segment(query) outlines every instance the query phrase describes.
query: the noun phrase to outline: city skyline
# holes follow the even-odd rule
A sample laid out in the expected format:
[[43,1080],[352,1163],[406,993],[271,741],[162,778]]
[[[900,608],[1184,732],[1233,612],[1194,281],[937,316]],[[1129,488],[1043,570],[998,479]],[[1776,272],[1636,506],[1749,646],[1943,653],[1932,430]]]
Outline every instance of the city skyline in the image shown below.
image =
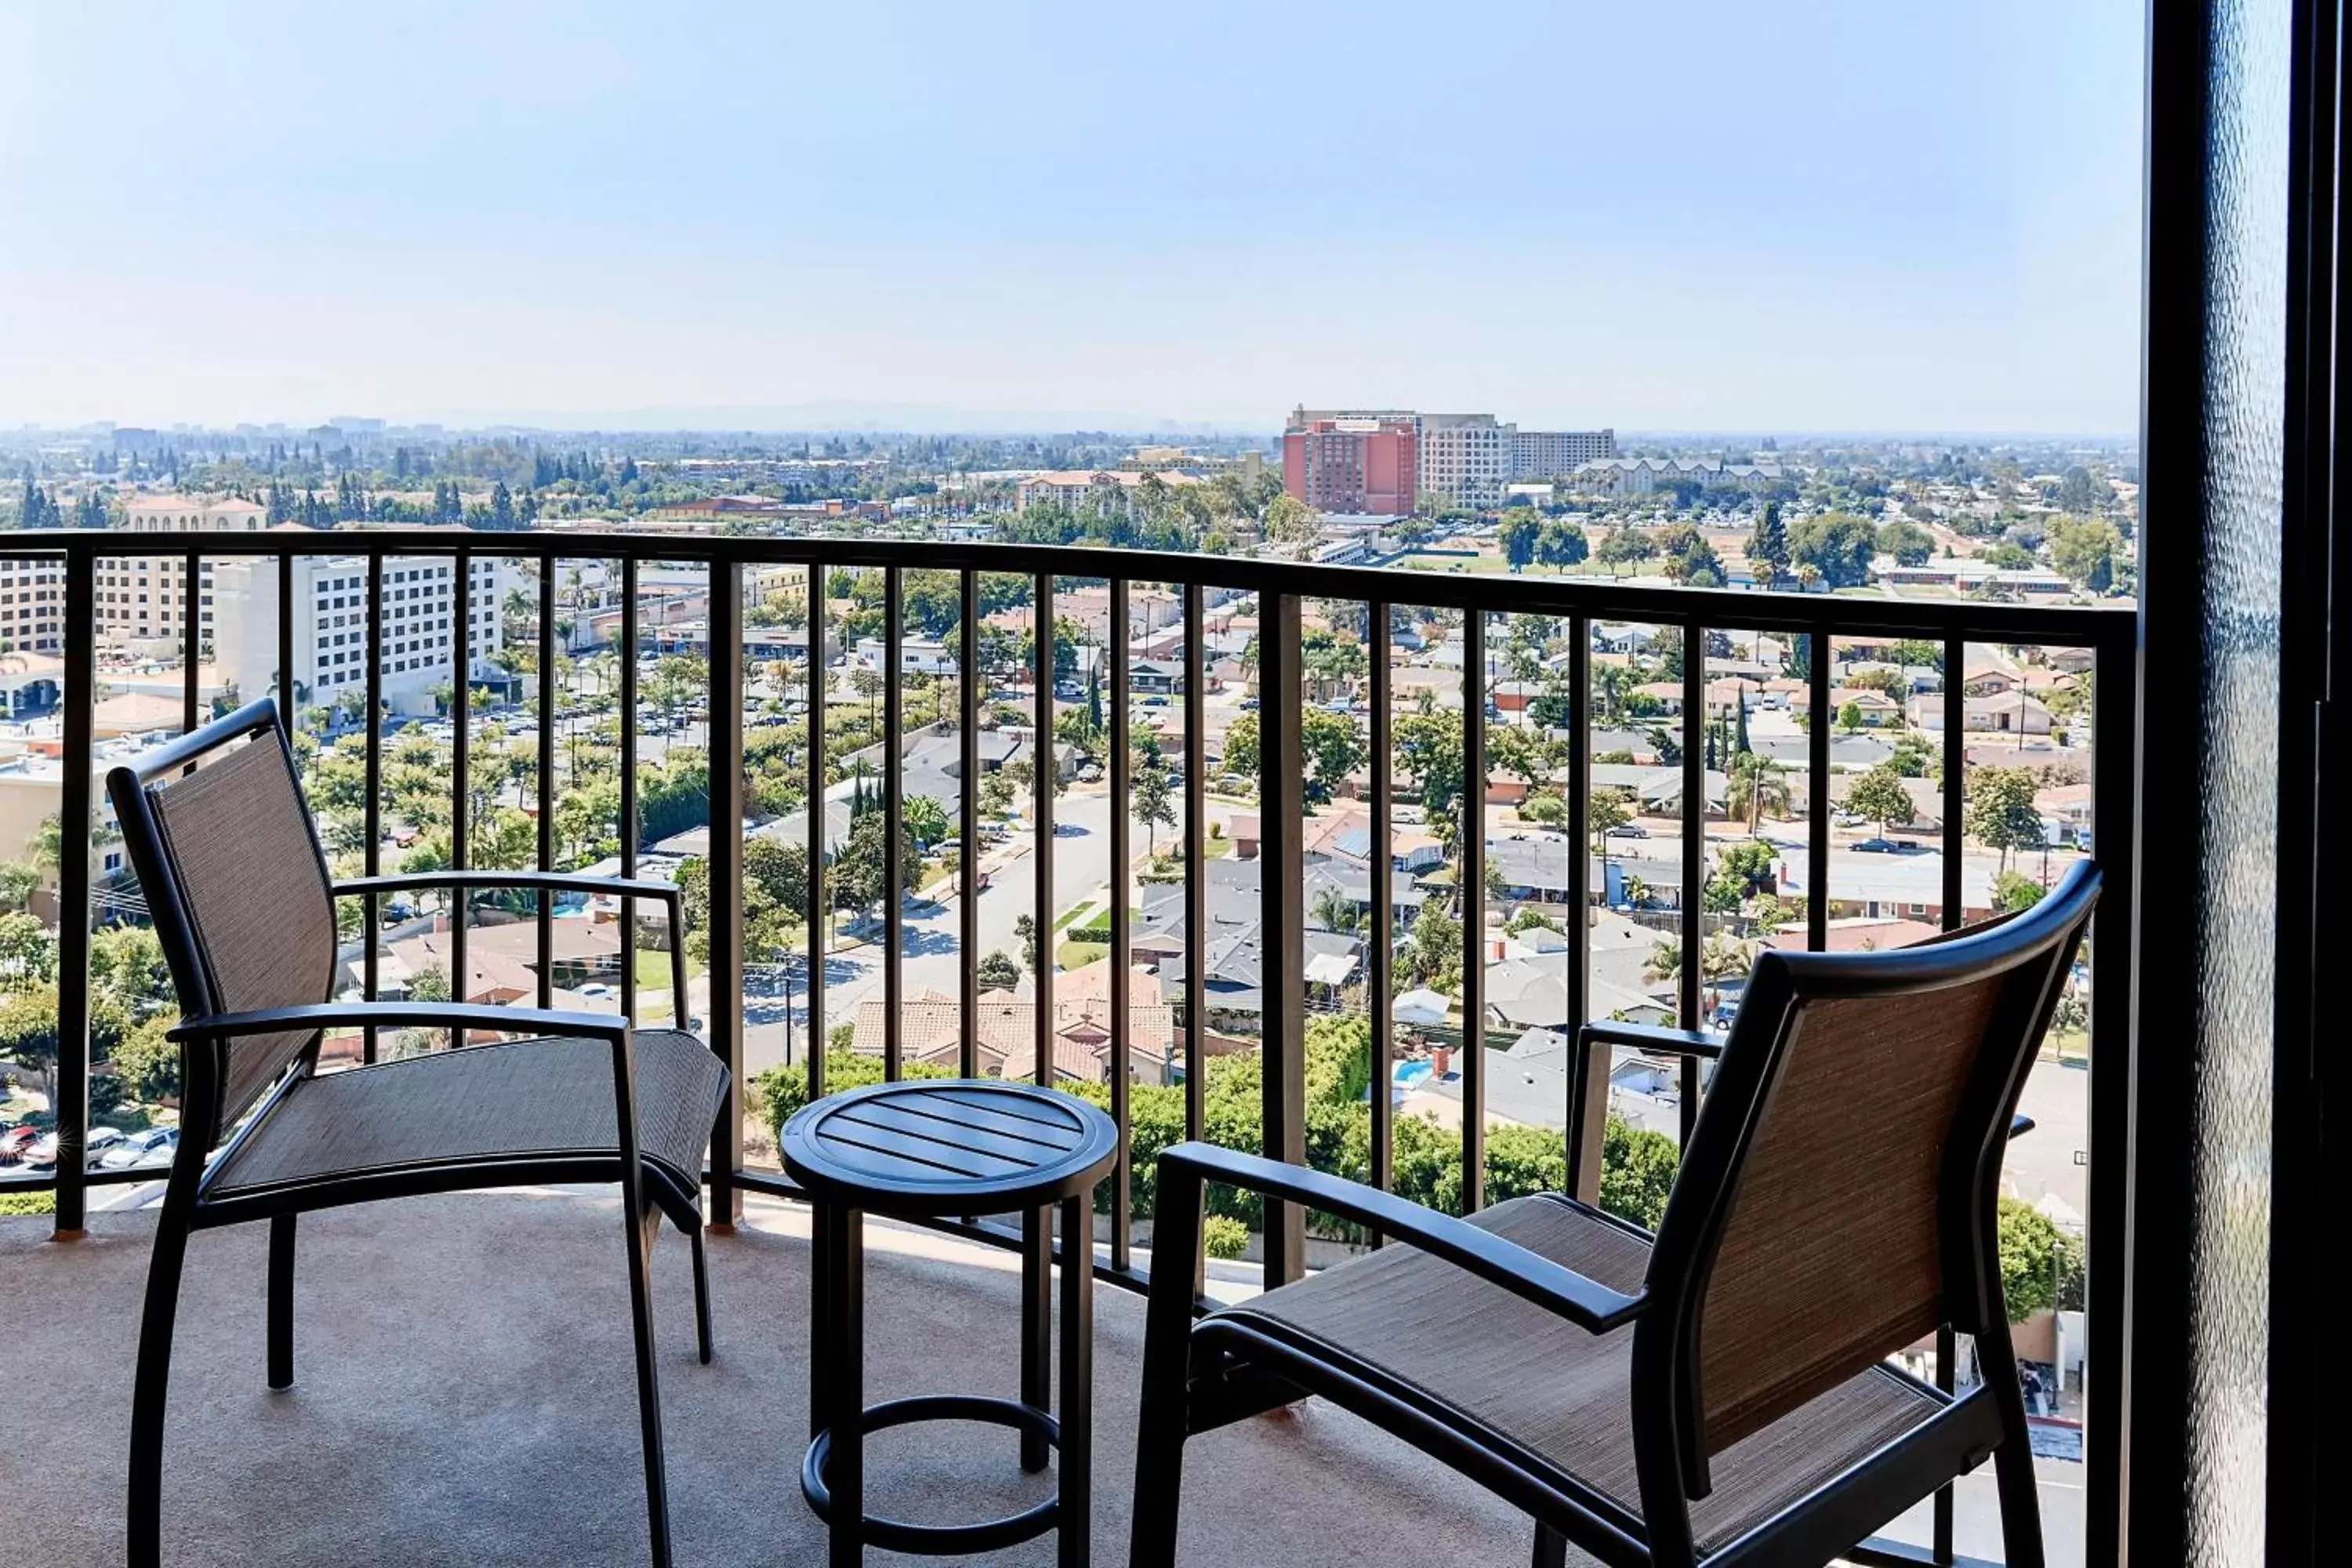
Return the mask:
[[2137,424],[2140,45],[2137,14],[1976,9],[1963,16],[1844,16],[1826,30],[1717,9],[1675,20],[1496,10],[1464,48],[1414,50],[1421,13],[1211,12],[1181,30],[1091,12],[719,14],[690,37],[637,28],[624,12],[467,11],[458,50],[415,20],[248,7],[228,20],[164,14],[123,29],[99,13],[21,7],[0,18],[0,190],[14,224],[0,249],[0,423],[232,424],[352,410],[451,425],[739,426],[724,411],[905,405],[954,415],[905,426],[1266,429],[1294,402],[1495,409],[1536,428],[2125,432]]

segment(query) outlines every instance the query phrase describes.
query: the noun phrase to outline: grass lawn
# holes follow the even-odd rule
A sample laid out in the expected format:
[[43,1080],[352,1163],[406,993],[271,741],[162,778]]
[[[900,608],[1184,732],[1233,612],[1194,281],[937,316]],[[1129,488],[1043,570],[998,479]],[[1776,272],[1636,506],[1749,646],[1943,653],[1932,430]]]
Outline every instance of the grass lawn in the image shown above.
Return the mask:
[[1054,930],[1058,931],[1076,923],[1081,923],[1081,916],[1090,915],[1095,906],[1091,900],[1082,900],[1060,915],[1054,923]]
[[1234,841],[1229,837],[1214,836],[1204,840],[1202,850],[1204,859],[1213,859],[1231,854],[1234,848]]
[[1108,944],[1075,942],[1066,942],[1057,945],[1055,952],[1055,962],[1058,968],[1065,971],[1080,969],[1104,959],[1109,951]]
[[[635,981],[641,990],[667,992],[673,985],[669,954],[666,952],[641,949],[635,955]],[[688,955],[688,971],[690,979],[704,973],[704,966]]]

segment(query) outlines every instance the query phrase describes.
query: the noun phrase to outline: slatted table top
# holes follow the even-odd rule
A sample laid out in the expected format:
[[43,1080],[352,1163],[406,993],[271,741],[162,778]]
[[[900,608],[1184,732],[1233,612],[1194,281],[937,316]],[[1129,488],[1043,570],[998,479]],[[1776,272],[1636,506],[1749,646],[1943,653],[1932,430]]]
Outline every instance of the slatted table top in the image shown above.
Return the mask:
[[826,1098],[801,1110],[785,1124],[780,1142],[783,1164],[793,1179],[811,1193],[860,1208],[921,1215],[1000,1212],[1043,1205],[1087,1192],[1108,1172],[1118,1157],[1118,1134],[1112,1119],[1087,1102],[1034,1086],[988,1079],[926,1079],[877,1085]]

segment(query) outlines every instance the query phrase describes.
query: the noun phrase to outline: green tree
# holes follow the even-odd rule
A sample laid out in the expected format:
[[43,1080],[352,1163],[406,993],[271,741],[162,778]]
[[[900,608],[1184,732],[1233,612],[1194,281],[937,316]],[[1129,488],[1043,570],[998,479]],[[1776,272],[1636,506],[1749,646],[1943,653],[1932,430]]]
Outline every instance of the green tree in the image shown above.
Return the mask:
[[1358,729],[1349,717],[1319,709],[1307,709],[1302,716],[1301,750],[1310,766],[1305,794],[1309,802],[1329,801],[1341,784],[1365,760],[1365,746]]
[[1253,712],[1241,714],[1224,731],[1223,745],[1223,768],[1226,773],[1248,776],[1256,774],[1259,767],[1259,727],[1257,714]]
[[1033,915],[1024,913],[1016,917],[1014,923],[1014,935],[1020,947],[1023,965],[1034,973],[1039,968],[1039,952],[1037,926]]
[[2045,842],[2044,826],[2033,801],[2038,784],[2031,769],[1984,767],[1969,775],[1968,804],[1964,823],[1967,832],[2000,856],[2000,869],[2007,870],[2010,852],[2040,847]]
[[1992,900],[1995,910],[2003,914],[2021,912],[2041,901],[2047,890],[2037,881],[2014,871],[2003,870],[1997,874],[1992,888]]
[[1161,827],[1174,828],[1178,821],[1174,803],[1174,788],[1166,768],[1155,765],[1131,771],[1129,780],[1129,813],[1136,823],[1147,828],[1147,855],[1156,853],[1156,832]]
[[43,1100],[54,1107],[59,1041],[56,991],[49,985],[17,990],[0,996],[0,1057],[14,1061],[32,1074]]
[[1584,562],[1591,552],[1584,531],[1577,524],[1563,519],[1549,519],[1541,525],[1535,546],[1536,558],[1542,563],[1558,568],[1572,567]]
[[976,980],[981,990],[1013,991],[1018,986],[1021,968],[1013,959],[1001,951],[993,951],[982,959],[976,969]]
[[1765,585],[1769,586],[1786,571],[1790,560],[1789,539],[1778,500],[1768,500],[1760,511],[1746,548],[1746,553]]
[[2105,594],[2114,586],[2116,561],[2123,550],[2122,537],[2113,523],[2099,518],[2061,516],[2052,521],[2045,542],[2053,567],[2087,591]]
[[1894,558],[1899,565],[1913,567],[1924,565],[1934,553],[1934,539],[1927,530],[1906,519],[1894,519],[1881,525],[1877,530],[1875,546],[1878,552]]
[[1916,806],[1899,774],[1883,763],[1853,781],[1843,804],[1848,811],[1878,824],[1882,836],[1891,825],[1908,825],[1916,816]]
[[2084,1270],[2083,1244],[2034,1207],[2019,1199],[2003,1195],[1999,1201],[1997,1218],[1997,1248],[2004,1300],[2010,1321],[2013,1323],[2056,1306],[2080,1307]]
[[152,1105],[179,1096],[181,1081],[182,1052],[180,1046],[168,1037],[168,1031],[177,1024],[176,1016],[160,1014],[129,1030],[107,1059],[123,1091],[140,1102]]
[[37,918],[25,912],[0,915],[0,992],[11,992],[48,985],[56,979],[57,939]]
[[1803,520],[1790,533],[1790,556],[1800,566],[1810,567],[1832,588],[1862,585],[1868,581],[1870,563],[1876,549],[1876,532],[1865,519],[1841,512],[1824,512]]
[[949,836],[950,826],[944,805],[934,797],[923,795],[905,796],[901,806],[903,823],[917,842],[924,846],[944,842]]
[[31,898],[41,883],[41,873],[38,868],[25,860],[0,861],[0,912],[24,912],[27,910]]
[[1505,511],[1497,529],[1497,542],[1503,555],[1514,573],[1521,571],[1536,559],[1539,522],[1532,509],[1515,508]]

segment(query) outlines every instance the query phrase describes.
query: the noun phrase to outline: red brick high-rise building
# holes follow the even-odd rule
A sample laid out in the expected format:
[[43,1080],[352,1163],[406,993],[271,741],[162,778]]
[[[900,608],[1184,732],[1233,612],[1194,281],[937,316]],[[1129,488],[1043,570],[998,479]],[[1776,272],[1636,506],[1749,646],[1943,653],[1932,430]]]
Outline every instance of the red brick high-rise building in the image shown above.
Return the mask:
[[1287,493],[1318,510],[1331,513],[1400,516],[1412,512],[1416,497],[1419,451],[1418,420],[1410,415],[1305,415],[1294,417],[1283,437],[1284,483]]

